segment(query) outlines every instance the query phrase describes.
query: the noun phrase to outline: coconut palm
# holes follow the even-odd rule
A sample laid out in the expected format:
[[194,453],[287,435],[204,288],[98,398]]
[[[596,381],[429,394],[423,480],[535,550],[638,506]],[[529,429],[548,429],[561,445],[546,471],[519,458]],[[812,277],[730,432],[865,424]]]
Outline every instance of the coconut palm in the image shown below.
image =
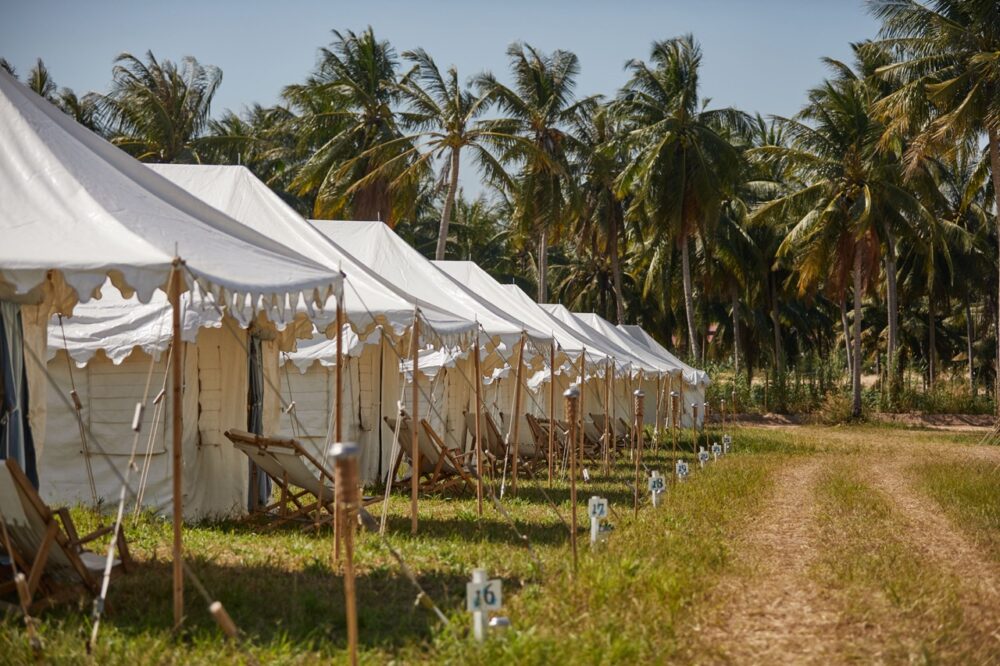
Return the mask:
[[462,150],[467,149],[472,152],[476,163],[487,180],[501,186],[509,185],[509,180],[501,165],[486,147],[484,140],[488,134],[483,125],[477,121],[489,107],[489,102],[483,94],[476,95],[460,82],[457,69],[451,66],[444,76],[432,57],[422,49],[403,52],[403,57],[414,64],[414,70],[403,77],[399,85],[406,108],[401,120],[406,128],[416,130],[418,134],[402,137],[397,141],[404,144],[404,150],[393,161],[406,161],[406,168],[395,178],[402,183],[408,178],[419,178],[433,159],[445,161],[438,182],[448,188],[442,206],[434,257],[439,261],[445,258],[450,223],[458,189]]
[[901,187],[901,165],[896,155],[880,149],[879,142],[885,128],[871,112],[879,94],[844,63],[829,60],[836,76],[810,91],[808,105],[793,119],[779,118],[779,123],[789,140],[789,146],[763,146],[749,151],[759,158],[784,160],[802,184],[786,195],[761,206],[753,215],[760,222],[779,224],[788,220],[792,224],[777,253],[788,260],[797,271],[801,294],[822,286],[844,306],[850,280],[854,313],[851,369],[854,416],[861,416],[861,331],[863,294],[878,278],[885,220],[927,220],[928,214],[913,194]]
[[145,62],[128,53],[123,53],[116,58],[110,92],[96,97],[97,110],[114,143],[142,161],[196,163],[202,161],[198,142],[210,119],[211,102],[222,80],[222,71],[215,67],[202,65],[192,57],[185,57],[178,66],[170,60],[158,61],[152,52],[147,52]]
[[594,98],[575,99],[574,92],[580,62],[574,53],[558,50],[546,54],[529,45],[517,42],[507,49],[514,84],[508,86],[500,83],[491,72],[475,76],[475,85],[480,94],[498,106],[502,118],[484,122],[489,142],[496,152],[499,162],[508,167],[508,173],[515,172],[505,190],[513,203],[513,221],[522,231],[534,237],[537,243],[538,302],[547,300],[547,264],[550,239],[555,241],[572,214],[570,199],[574,198],[574,183],[571,177],[570,156],[577,143],[569,130],[580,109],[594,105]]
[[998,226],[1000,222],[1000,4],[991,0],[934,0],[927,2],[912,0],[868,0],[871,11],[882,23],[879,46],[898,54],[898,61],[880,68],[880,75],[899,84],[899,90],[881,102],[878,109],[887,120],[887,135],[915,135],[908,152],[908,163],[912,169],[926,155],[936,152],[951,153],[956,145],[975,143],[985,134],[988,143]]
[[402,136],[395,111],[400,98],[397,74],[399,60],[390,42],[378,40],[370,27],[361,33],[333,31],[335,39],[329,48],[322,49],[316,70],[303,84],[287,86],[282,95],[297,115],[294,126],[303,160],[291,184],[297,194],[315,197],[313,215],[319,218],[346,217],[369,220],[381,219],[391,226],[412,207],[416,192],[410,187],[393,186],[393,177],[407,165],[397,162],[391,171],[384,167],[407,148],[397,140]]
[[633,208],[644,208],[644,216],[657,231],[656,243],[674,241],[680,247],[685,309],[688,326],[689,351],[695,359],[700,356],[692,290],[690,240],[695,237],[704,237],[705,225],[718,218],[718,210],[727,189],[740,171],[739,153],[719,131],[726,125],[741,127],[746,123],[745,115],[733,109],[706,110],[699,96],[699,72],[702,54],[700,47],[690,34],[669,40],[653,42],[649,63],[634,59],[626,65],[631,77],[620,93],[616,106],[625,121],[634,151],[633,157],[619,179],[619,192],[634,194]]

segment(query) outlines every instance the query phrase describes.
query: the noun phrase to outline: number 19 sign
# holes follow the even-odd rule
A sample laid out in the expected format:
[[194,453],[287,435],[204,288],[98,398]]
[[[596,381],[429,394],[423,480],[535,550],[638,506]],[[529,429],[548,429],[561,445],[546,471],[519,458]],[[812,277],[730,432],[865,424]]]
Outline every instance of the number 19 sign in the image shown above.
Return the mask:
[[470,612],[478,612],[499,611],[502,607],[502,602],[501,579],[492,579],[481,582],[467,582],[467,610]]

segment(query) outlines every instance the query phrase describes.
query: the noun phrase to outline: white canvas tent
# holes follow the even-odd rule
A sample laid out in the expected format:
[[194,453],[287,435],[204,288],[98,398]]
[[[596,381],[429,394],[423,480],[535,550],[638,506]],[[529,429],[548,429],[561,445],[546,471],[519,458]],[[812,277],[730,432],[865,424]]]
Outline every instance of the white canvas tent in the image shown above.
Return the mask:
[[[422,306],[426,303],[478,322],[484,334],[480,342],[483,374],[503,382],[512,382],[514,373],[507,365],[515,361],[517,347],[524,333],[527,340],[525,354],[527,374],[543,364],[549,347],[550,335],[533,327],[449,276],[420,254],[384,224],[379,222],[335,221],[311,220],[312,224],[336,245],[368,266],[383,278],[417,297]],[[474,408],[474,383],[472,358],[447,355],[451,363],[432,378],[422,390],[425,396],[434,398],[436,408],[429,408],[427,398],[421,401],[420,416],[427,419],[450,446],[464,448],[469,445],[463,412]],[[409,405],[409,391],[403,391],[403,401]]]
[[[0,202],[0,299],[31,305],[25,308],[28,379],[32,396],[31,417],[38,452],[44,455],[46,410],[45,343],[49,314],[56,311],[70,313],[75,302],[90,299],[109,278],[117,288],[147,304],[167,285],[178,257],[181,284],[225,308],[226,315],[244,325],[255,322],[263,326],[309,325],[310,316],[324,321],[321,305],[342,286],[340,275],[251,230],[190,195],[93,134],[5,73],[0,74]],[[201,446],[190,435],[189,422],[184,429],[185,470],[195,470],[213,480],[212,493],[245,492],[245,479],[215,478],[211,470],[230,466],[225,453]],[[186,473],[185,496],[198,508],[197,494],[203,492]],[[129,437],[126,425],[119,437]]]
[[[690,427],[690,406],[692,402],[703,406],[706,396],[706,390],[710,383],[710,378],[706,372],[694,368],[680,360],[660,344],[641,327],[636,325],[622,325],[617,328],[638,344],[665,361],[679,368],[681,372],[683,389],[681,393],[681,400],[687,413],[686,421],[681,424],[686,427]],[[702,417],[703,413],[699,410]]]
[[[243,166],[150,165],[155,171],[256,231],[281,242],[319,264],[345,273],[343,303],[345,323],[342,345],[345,354],[342,438],[361,445],[360,473],[366,482],[378,480],[390,464],[392,436],[382,417],[395,415],[400,393],[399,358],[408,352],[406,335],[412,326],[417,299],[404,289],[385,280],[366,265],[321,234]],[[280,362],[284,367],[276,378],[286,404],[295,403],[294,410],[264,424],[265,433],[296,437],[322,460],[331,431],[335,394],[336,340],[315,332],[311,338],[299,341],[296,349],[281,354]],[[465,319],[428,303],[421,303],[421,318],[424,328],[433,328],[434,338],[423,332],[422,340],[433,340],[435,347],[466,348],[472,342],[476,326],[473,320]],[[276,398],[268,389],[267,397]]]

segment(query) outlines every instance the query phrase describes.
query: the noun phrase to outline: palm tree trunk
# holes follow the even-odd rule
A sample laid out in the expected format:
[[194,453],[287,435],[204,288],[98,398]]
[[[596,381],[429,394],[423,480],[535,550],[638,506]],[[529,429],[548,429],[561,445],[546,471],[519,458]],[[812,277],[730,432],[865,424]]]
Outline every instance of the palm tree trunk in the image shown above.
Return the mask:
[[841,320],[843,331],[845,350],[847,365],[847,372],[850,377],[853,377],[853,369],[850,328],[848,322],[846,311],[846,293],[840,298],[840,308]]
[[[992,128],[989,131],[989,147],[993,185],[996,204],[998,235],[998,246],[1000,246],[1000,131]],[[996,367],[1000,369],[1000,307],[997,307],[997,356]],[[995,399],[997,414],[1000,415],[1000,371],[996,372]],[[998,304],[1000,304],[1000,262],[998,262]]]
[[695,359],[700,358],[698,339],[695,324],[695,316],[693,300],[688,238],[688,234],[684,233],[681,238],[682,270],[682,278],[689,339],[689,345],[688,350],[691,357]]
[[928,303],[928,387],[930,391],[934,391],[936,375],[936,337],[935,314],[935,307],[933,295],[929,295]]
[[974,334],[970,303],[967,295],[964,300],[967,336],[967,359],[968,373],[970,394],[974,399],[976,396],[976,391],[973,356],[973,338]]
[[458,184],[460,164],[460,148],[453,148],[451,152],[451,170],[446,199],[444,203],[439,226],[439,232],[435,254],[435,259],[439,261],[445,259],[446,246],[452,209],[454,205]]
[[621,212],[620,203],[616,202],[611,211],[608,247],[613,280],[613,286],[616,304],[617,323],[621,325],[625,323],[623,297],[619,251],[619,227]]
[[853,353],[852,372],[852,414],[855,418],[859,418],[862,412],[861,407],[861,319],[862,297],[862,249],[859,243],[855,250],[853,275],[854,291]]
[[740,340],[741,336],[739,312],[739,306],[738,291],[735,283],[730,283],[730,290],[732,302],[733,331],[734,347],[734,375],[739,373],[740,361]]
[[776,384],[784,385],[785,373],[785,361],[782,341],[778,308],[777,283],[777,278],[772,272],[769,276],[771,303],[771,315],[774,338],[774,351],[776,374]]
[[547,229],[543,228],[540,232],[538,246],[538,302],[543,303],[547,302],[547,254],[548,250],[547,237]]
[[896,242],[891,230],[887,230],[886,234],[887,244],[887,254],[885,260],[888,321],[887,362],[887,373],[890,395],[894,395],[898,330],[898,302],[895,253],[896,255]]

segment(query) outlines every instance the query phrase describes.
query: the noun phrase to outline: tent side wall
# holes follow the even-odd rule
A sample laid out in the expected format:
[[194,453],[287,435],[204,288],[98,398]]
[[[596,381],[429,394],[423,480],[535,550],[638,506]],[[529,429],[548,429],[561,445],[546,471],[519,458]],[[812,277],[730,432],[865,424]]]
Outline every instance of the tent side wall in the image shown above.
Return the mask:
[[[196,344],[184,344],[184,430],[182,438],[184,461],[184,520],[192,521],[245,515],[248,483],[247,460],[223,435],[228,428],[247,428],[247,356],[242,341],[225,328],[199,330]],[[93,357],[84,368],[73,367],[74,377],[83,406],[83,420],[103,449],[103,455],[96,444],[89,445],[98,496],[107,504],[116,502],[134,439],[130,428],[136,403],[143,396],[152,358],[137,349],[117,367],[102,354]],[[42,495],[48,502],[68,504],[92,502],[75,415],[65,402],[69,400],[70,380],[64,351],[48,363],[48,369],[61,391],[49,390],[47,409],[47,444],[38,459]],[[152,444],[144,507],[161,511],[169,506],[171,489],[171,405],[164,399]],[[137,448],[138,464],[141,468],[153,429],[154,408],[147,408]],[[160,390],[166,371],[166,356],[153,364],[150,400]],[[265,345],[265,365],[273,364],[277,346]],[[133,474],[129,485],[138,490],[138,475]],[[237,336],[246,334],[234,328]]]

